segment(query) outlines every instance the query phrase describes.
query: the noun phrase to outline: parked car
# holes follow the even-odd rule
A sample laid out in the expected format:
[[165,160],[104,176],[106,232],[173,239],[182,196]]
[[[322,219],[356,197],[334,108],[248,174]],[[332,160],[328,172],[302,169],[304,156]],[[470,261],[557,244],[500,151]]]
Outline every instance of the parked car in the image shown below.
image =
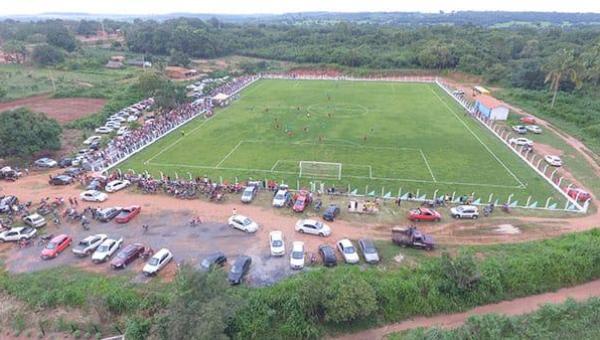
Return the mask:
[[50,168],[55,167],[59,164],[54,160],[49,158],[40,158],[34,162],[34,165],[41,168]]
[[246,275],[250,268],[252,260],[249,256],[241,255],[236,259],[234,263],[231,267],[228,277],[229,282],[233,285],[240,284],[244,277]]
[[343,239],[337,242],[337,247],[340,252],[342,255],[346,263],[353,264],[358,263],[359,261],[359,257],[356,249],[352,243],[349,239]]
[[50,259],[57,257],[60,253],[70,246],[72,242],[72,238],[68,235],[64,234],[61,234],[51,239],[41,253],[41,258],[45,260]]
[[290,265],[291,269],[299,270],[304,268],[305,258],[304,247],[304,243],[300,241],[294,241],[292,244],[292,250],[290,254]]
[[542,133],[542,129],[537,125],[526,125],[525,128],[529,131],[535,134],[540,134]]
[[434,240],[431,236],[423,234],[419,230],[414,227],[403,228],[399,227],[394,227],[392,230],[392,240],[394,243],[404,247],[408,246],[418,248],[422,248],[426,250],[430,250],[434,249],[435,245]]
[[69,167],[73,165],[73,158],[69,157],[64,157],[59,160],[58,165],[60,168],[64,168]]
[[377,249],[374,243],[371,239],[360,239],[358,242],[360,248],[364,258],[367,263],[371,263],[372,264],[377,263],[381,260],[380,259]]
[[519,146],[524,146],[533,147],[533,141],[529,140],[530,139],[519,137],[521,138],[513,138],[509,139],[509,144],[513,144]]
[[285,255],[285,245],[283,237],[283,233],[280,231],[271,231],[269,235],[269,237],[270,251],[272,256],[281,256]]
[[105,191],[110,193],[118,191],[123,189],[130,185],[130,181],[126,180],[116,180],[109,182],[105,187]]
[[108,198],[108,194],[95,190],[89,190],[85,191],[80,194],[80,198],[85,201],[96,202],[103,202]]
[[544,158],[545,161],[550,165],[556,167],[561,167],[563,164],[562,160],[559,156],[551,155],[546,155]]
[[14,206],[18,205],[18,200],[17,196],[9,195],[4,197],[0,200],[0,213],[7,213],[12,210]]
[[302,212],[310,205],[311,201],[311,199],[309,193],[305,191],[299,191],[301,192],[297,193],[295,198],[294,203],[292,210],[295,212]]
[[143,273],[148,276],[154,275],[167,265],[173,258],[173,254],[166,248],[162,248],[157,252],[153,255],[143,268]]
[[512,126],[512,130],[519,134],[525,134],[529,131],[528,130],[525,126],[521,125],[514,125],[516,126]]
[[72,184],[74,180],[73,179],[71,176],[65,175],[56,175],[58,176],[51,177],[49,180],[49,184],[52,185],[68,185]]
[[96,133],[107,134],[108,134],[114,131],[113,128],[107,126],[103,126],[103,127],[96,128],[95,131]]
[[314,220],[310,219],[301,219],[297,221],[295,226],[295,230],[301,233],[305,233],[309,234],[318,235],[324,237],[331,235],[331,230],[329,226],[319,221]]
[[98,247],[92,255],[92,261],[95,263],[99,263],[104,262],[111,258],[116,252],[122,246],[123,238],[116,239],[110,238],[106,238]]
[[451,215],[453,218],[462,219],[476,219],[480,216],[479,215],[478,207],[477,207],[473,205],[459,205],[461,206],[453,207],[450,209]]
[[590,193],[582,189],[578,188],[572,188],[574,187],[567,189],[567,194],[572,198],[578,200],[576,201],[584,202],[592,198]]
[[118,214],[115,218],[115,222],[120,223],[127,223],[137,216],[141,211],[141,206],[132,206],[130,207],[122,208]]
[[257,231],[259,227],[259,225],[255,222],[249,218],[243,215],[236,214],[231,216],[228,221],[229,226],[249,233],[253,233]]
[[241,197],[241,202],[246,203],[251,203],[258,191],[258,187],[256,186],[247,186],[243,191]]
[[145,245],[138,243],[134,243],[128,245],[118,252],[116,256],[112,259],[111,264],[112,269],[122,269],[124,268],[138,258],[143,254],[145,250]]
[[326,244],[324,244],[319,246],[319,253],[321,256],[322,261],[324,265],[324,266],[329,267],[336,266],[337,264],[337,257],[336,257],[334,249],[330,246]]
[[74,178],[85,173],[85,170],[81,168],[77,167],[71,167],[69,168],[63,172],[63,175],[66,175]]
[[101,209],[97,212],[96,219],[102,222],[108,222],[112,220],[114,218],[121,212],[121,208],[119,207],[111,207],[107,208]]
[[34,228],[28,226],[26,227],[18,227],[12,228],[1,233],[0,234],[0,243],[9,242],[14,242],[19,241],[25,239],[30,239],[36,236],[37,230]]
[[102,138],[102,137],[97,135],[93,135],[86,139],[83,143],[85,145],[90,145],[101,140]]
[[227,258],[223,252],[218,251],[214,253],[210,254],[201,261],[200,265],[200,269],[203,271],[208,271],[218,266],[220,267],[224,265],[227,260]]
[[334,204],[330,204],[324,212],[322,216],[324,220],[331,222],[333,222],[340,212],[340,207]]
[[410,209],[408,215],[408,219],[411,221],[433,221],[438,222],[442,219],[440,213],[432,209],[426,208],[417,208],[415,209]]
[[279,208],[283,207],[288,204],[291,200],[291,195],[287,188],[280,188],[276,193],[273,198],[272,204],[273,206]]
[[525,124],[536,124],[536,121],[534,117],[530,116],[528,116],[520,118],[520,121]]
[[83,257],[92,254],[101,243],[107,238],[106,234],[97,234],[95,235],[91,235],[78,242],[73,248],[72,252],[77,256]]
[[44,227],[47,223],[46,219],[38,213],[34,213],[27,216],[23,217],[23,222],[28,225],[35,228],[39,228]]

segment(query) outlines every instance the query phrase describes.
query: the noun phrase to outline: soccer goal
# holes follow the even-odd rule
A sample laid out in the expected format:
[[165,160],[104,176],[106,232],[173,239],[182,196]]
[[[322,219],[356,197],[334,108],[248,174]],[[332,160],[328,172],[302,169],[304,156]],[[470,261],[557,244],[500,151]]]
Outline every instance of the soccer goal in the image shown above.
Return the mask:
[[299,177],[313,177],[330,178],[334,178],[340,180],[342,172],[342,164],[340,163],[323,162],[309,161],[299,161]]

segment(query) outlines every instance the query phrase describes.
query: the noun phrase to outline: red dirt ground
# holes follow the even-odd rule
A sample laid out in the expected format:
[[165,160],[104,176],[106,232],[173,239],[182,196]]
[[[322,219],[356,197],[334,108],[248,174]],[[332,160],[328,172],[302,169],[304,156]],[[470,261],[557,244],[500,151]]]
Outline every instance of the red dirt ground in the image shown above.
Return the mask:
[[63,124],[99,111],[105,105],[106,99],[86,98],[52,98],[48,95],[40,95],[7,102],[0,103],[0,112],[22,107],[26,107],[33,111],[46,113],[50,117],[56,119],[59,123]]

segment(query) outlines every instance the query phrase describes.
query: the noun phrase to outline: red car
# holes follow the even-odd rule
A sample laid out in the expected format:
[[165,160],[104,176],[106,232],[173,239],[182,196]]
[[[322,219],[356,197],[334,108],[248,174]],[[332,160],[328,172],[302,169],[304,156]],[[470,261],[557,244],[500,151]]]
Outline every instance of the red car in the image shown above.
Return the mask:
[[120,269],[124,268],[129,264],[138,258],[143,254],[145,250],[145,246],[139,243],[133,243],[135,244],[130,244],[123,248],[111,262],[112,269]]
[[525,116],[527,117],[523,117],[519,120],[523,123],[528,124],[536,124],[536,121],[534,117],[530,116]]
[[72,238],[66,234],[62,234],[55,237],[51,240],[49,242],[43,250],[41,254],[41,258],[45,260],[46,259],[51,259],[56,257],[63,251],[72,244]]
[[568,188],[567,193],[571,198],[584,202],[591,198],[591,194],[588,192],[582,189],[578,188]]
[[311,201],[310,194],[306,191],[301,191],[295,195],[294,200],[293,211],[296,212],[302,212],[310,205]]
[[415,209],[411,209],[409,212],[408,219],[412,221],[435,221],[437,222],[441,220],[441,214],[436,211],[432,209],[424,208],[419,208]]
[[115,222],[120,223],[127,223],[130,221],[141,212],[141,206],[132,206],[130,207],[122,208],[120,213],[115,217]]

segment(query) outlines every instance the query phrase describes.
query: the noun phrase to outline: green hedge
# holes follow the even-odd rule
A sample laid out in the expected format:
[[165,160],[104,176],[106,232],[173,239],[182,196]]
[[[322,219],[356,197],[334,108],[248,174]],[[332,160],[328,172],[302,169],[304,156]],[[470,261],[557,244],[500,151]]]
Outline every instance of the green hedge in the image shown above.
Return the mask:
[[[298,275],[271,287],[247,290],[248,303],[237,314],[230,327],[230,335],[239,338],[316,338],[326,333],[346,332],[379,324],[399,321],[408,317],[461,311],[475,306],[552,290],[600,278],[600,229],[571,235],[550,240],[518,244],[468,248],[466,258],[484,258],[475,261],[479,282],[471,288],[463,289],[449,281],[447,259],[439,258],[426,259],[416,268],[405,268],[395,271],[383,271],[377,268],[364,269],[357,266],[341,266],[333,270],[318,269],[302,275]],[[339,300],[358,301],[355,305],[365,313],[354,313],[354,317],[332,318],[338,312],[330,307],[343,306]],[[368,284],[361,295],[358,291],[347,292],[350,286],[359,285],[365,288],[364,282]],[[329,294],[333,286],[342,293],[337,296]],[[373,292],[375,298],[374,307],[368,298]]]
[[600,299],[593,298],[584,302],[577,302],[570,300],[562,304],[545,305],[534,313],[512,317],[493,314],[470,317],[464,325],[456,329],[448,330],[442,330],[438,328],[424,329],[423,328],[390,335],[389,339],[393,340],[442,339],[450,340],[457,339],[564,339],[568,338],[575,339],[600,339]]

